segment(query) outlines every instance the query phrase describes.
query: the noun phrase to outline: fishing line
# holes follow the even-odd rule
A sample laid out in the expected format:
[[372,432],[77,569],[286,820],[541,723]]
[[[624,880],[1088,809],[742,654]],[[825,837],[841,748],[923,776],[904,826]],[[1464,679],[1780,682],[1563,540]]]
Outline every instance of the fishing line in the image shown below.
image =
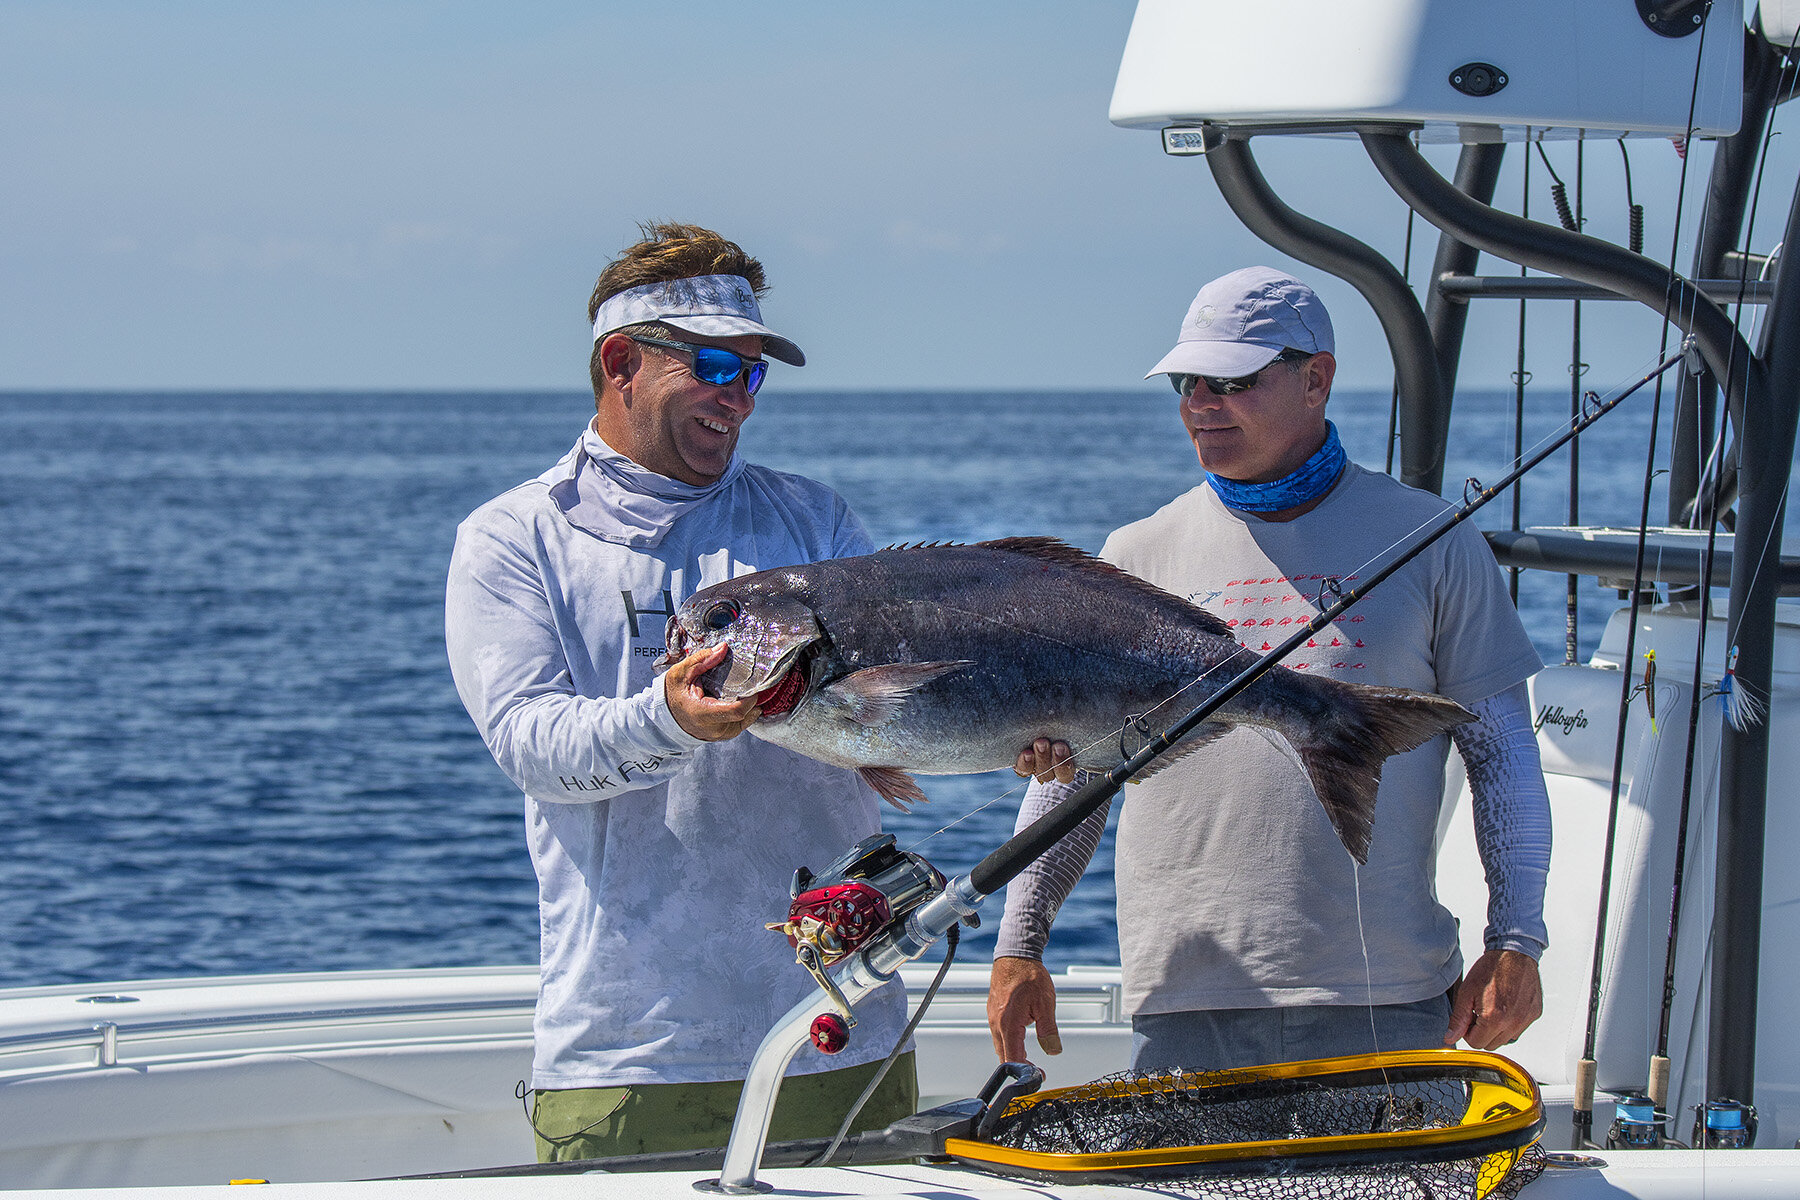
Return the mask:
[[939,835],[970,819],[1003,800],[1017,794],[1022,798],[1024,791],[1029,787],[1030,778],[1026,777],[1017,785],[968,810],[960,816],[914,842],[905,848],[910,852],[914,852]]
[[[1366,1007],[1368,1013],[1374,1054],[1378,1055],[1382,1052],[1375,1013],[1375,1004],[1373,996],[1372,963],[1367,941],[1360,885],[1360,868],[1353,870],[1354,894],[1358,928],[1365,969]],[[1384,1067],[1383,1074],[1385,1081],[1386,1075]]]
[[[1786,47],[1771,95],[1775,97],[1764,117],[1760,155],[1749,204],[1746,230],[1741,240],[1736,321],[1741,321],[1748,275],[1751,232],[1760,204],[1760,193],[1773,140],[1781,134],[1774,127],[1776,111],[1794,82],[1794,74],[1800,66],[1793,55],[1800,44],[1800,29]],[[1724,451],[1722,439],[1713,449],[1703,467],[1698,491],[1707,485],[1713,472],[1720,470]],[[1759,273],[1759,281],[1768,276],[1784,243],[1777,243]],[[1759,309],[1753,311],[1750,328],[1752,335],[1760,330],[1765,313]],[[1699,504],[1697,495],[1689,517],[1691,527],[1698,524]],[[1712,198],[1709,193],[1707,204],[1709,208]],[[1760,17],[1756,29],[1760,32]]]

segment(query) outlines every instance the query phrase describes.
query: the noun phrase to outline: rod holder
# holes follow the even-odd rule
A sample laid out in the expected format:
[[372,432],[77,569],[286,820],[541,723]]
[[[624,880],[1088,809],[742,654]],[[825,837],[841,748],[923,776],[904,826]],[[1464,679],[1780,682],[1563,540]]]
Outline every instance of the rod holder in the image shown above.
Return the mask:
[[[815,1017],[838,1010],[823,990],[794,1006],[775,1024],[759,1046],[747,1073],[719,1178],[695,1182],[694,1189],[711,1194],[750,1195],[772,1190],[756,1179],[781,1083],[793,1058],[809,1040]],[[950,881],[941,892],[915,909],[900,925],[878,936],[867,947],[843,961],[828,975],[832,984],[851,1008],[894,978],[901,966],[920,957],[955,925],[976,914],[984,895],[973,888],[966,875]]]
[[99,1067],[112,1067],[117,1065],[117,1045],[118,1025],[111,1021],[101,1021],[93,1026],[94,1031],[99,1034],[95,1064]]

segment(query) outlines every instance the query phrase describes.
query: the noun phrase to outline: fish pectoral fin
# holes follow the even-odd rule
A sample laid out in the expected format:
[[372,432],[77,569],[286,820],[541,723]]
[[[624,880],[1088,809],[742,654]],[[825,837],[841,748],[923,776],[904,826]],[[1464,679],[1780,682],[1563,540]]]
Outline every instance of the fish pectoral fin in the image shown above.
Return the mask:
[[[1230,731],[1231,725],[1215,722],[1206,722],[1196,728],[1133,777],[1133,783],[1152,777],[1168,766]],[[1128,756],[1149,743],[1150,738],[1142,738],[1134,749],[1127,740],[1124,744]]]
[[862,726],[875,726],[892,719],[902,708],[912,693],[937,677],[973,664],[971,659],[923,663],[891,663],[862,669],[835,681],[820,691],[817,698],[844,710],[849,719]]
[[908,803],[927,803],[929,800],[912,776],[906,771],[892,767],[862,767],[857,770],[862,779],[885,800],[903,812],[909,811]]

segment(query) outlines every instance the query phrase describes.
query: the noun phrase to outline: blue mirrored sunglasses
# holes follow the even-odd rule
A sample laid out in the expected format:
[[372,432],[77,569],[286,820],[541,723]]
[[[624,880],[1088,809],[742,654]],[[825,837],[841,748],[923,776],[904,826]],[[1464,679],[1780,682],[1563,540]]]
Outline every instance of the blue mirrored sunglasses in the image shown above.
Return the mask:
[[1292,348],[1282,349],[1269,365],[1245,376],[1227,378],[1188,374],[1171,374],[1170,379],[1175,391],[1184,399],[1190,397],[1198,385],[1203,383],[1211,394],[1222,397],[1249,390],[1257,385],[1262,374],[1277,363],[1290,363],[1302,361],[1314,357],[1312,353]]
[[753,397],[759,389],[768,369],[768,362],[760,360],[748,360],[732,351],[719,347],[673,341],[644,336],[632,337],[634,342],[686,353],[691,357],[691,372],[695,378],[710,385],[723,387],[732,383],[742,374],[745,379],[745,391]]

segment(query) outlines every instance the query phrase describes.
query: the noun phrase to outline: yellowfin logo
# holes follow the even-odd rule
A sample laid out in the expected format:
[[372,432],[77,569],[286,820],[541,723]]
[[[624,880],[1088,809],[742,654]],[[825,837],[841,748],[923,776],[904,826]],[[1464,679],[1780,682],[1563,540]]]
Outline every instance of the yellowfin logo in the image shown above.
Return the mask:
[[1569,736],[1577,729],[1586,729],[1589,723],[1585,715],[1585,709],[1579,709],[1573,714],[1566,714],[1562,706],[1545,705],[1540,710],[1534,723],[1534,732],[1540,732],[1547,726],[1559,727],[1564,736]]

